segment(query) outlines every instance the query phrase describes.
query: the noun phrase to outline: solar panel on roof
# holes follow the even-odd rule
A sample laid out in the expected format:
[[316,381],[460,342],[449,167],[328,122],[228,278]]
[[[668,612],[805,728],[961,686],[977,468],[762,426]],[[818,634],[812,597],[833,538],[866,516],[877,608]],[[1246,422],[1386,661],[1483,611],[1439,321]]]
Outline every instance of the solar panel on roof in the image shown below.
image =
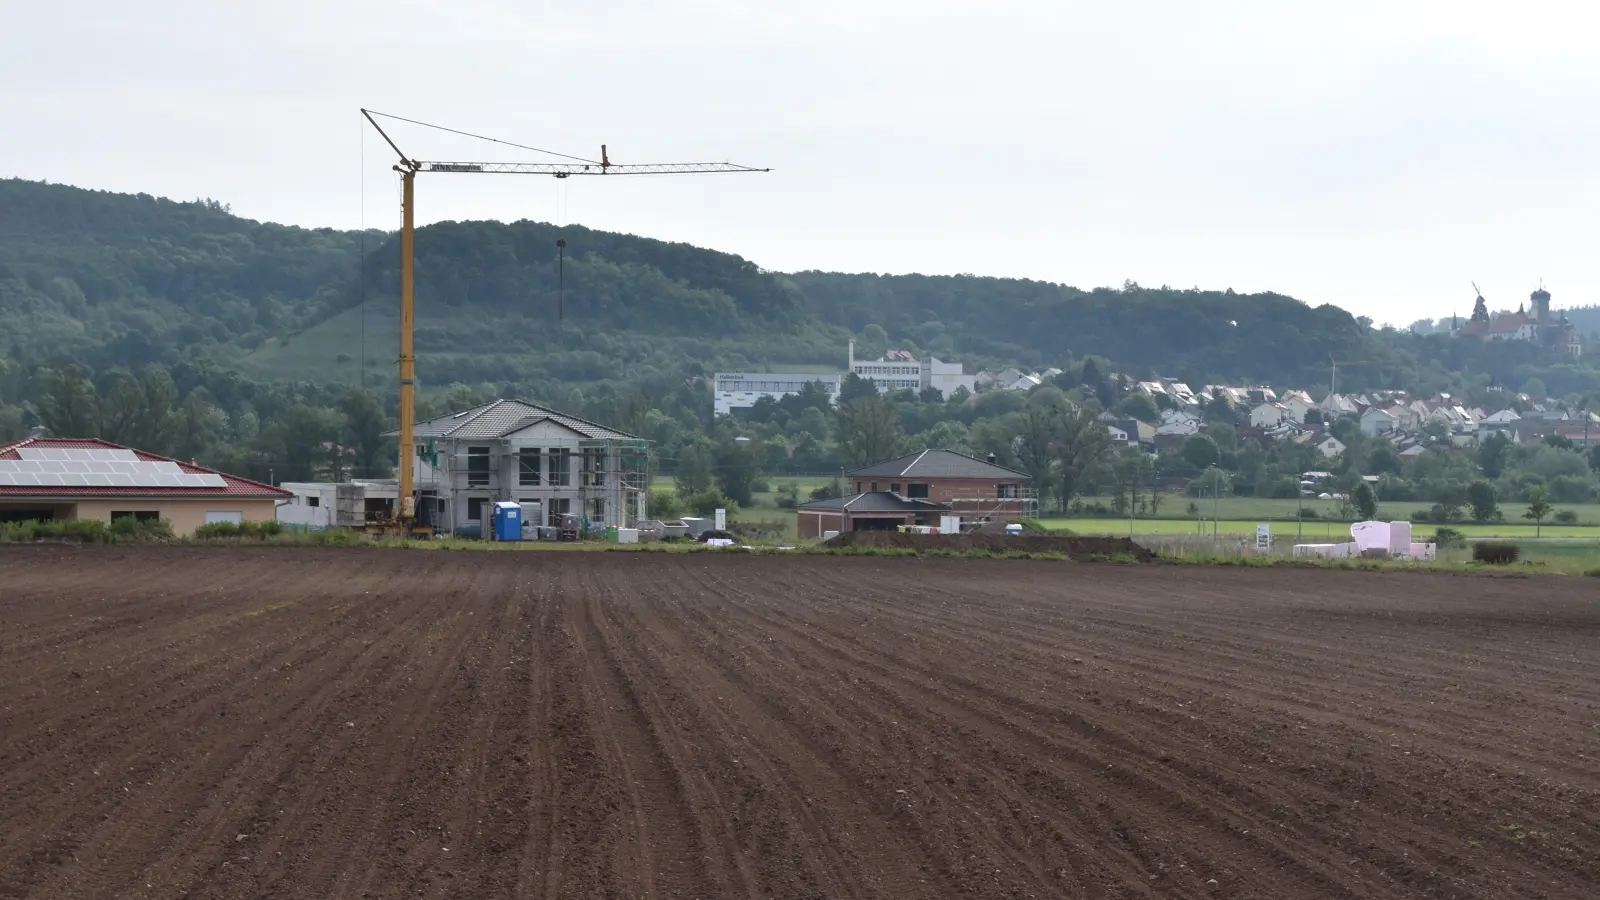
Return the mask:
[[[176,462],[129,459],[130,451],[106,450],[73,450],[79,457],[72,459],[50,459],[0,460],[0,485],[12,486],[73,487],[128,487],[193,489],[202,488],[219,489],[227,487],[226,479],[216,474],[187,472]],[[47,451],[62,454],[69,451],[56,448],[33,448],[33,456],[37,457]],[[88,458],[82,454],[95,453],[99,458]]]
[[129,461],[138,461],[138,456],[134,451],[125,449],[91,448],[21,447],[16,450],[20,459],[39,461],[110,461],[114,460]]

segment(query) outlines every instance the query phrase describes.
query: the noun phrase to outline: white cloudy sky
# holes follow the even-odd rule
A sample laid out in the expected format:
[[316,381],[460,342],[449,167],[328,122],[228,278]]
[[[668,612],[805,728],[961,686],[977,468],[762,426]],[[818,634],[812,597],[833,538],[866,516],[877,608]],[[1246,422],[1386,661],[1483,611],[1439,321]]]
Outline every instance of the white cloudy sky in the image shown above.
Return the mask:
[[[1018,275],[1090,287],[1124,282],[1276,291],[1395,322],[1467,311],[1474,279],[1497,304],[1514,305],[1544,278],[1560,306],[1600,302],[1600,117],[1600,7],[1574,2],[1105,2],[606,0],[282,0],[273,4],[6,0],[0,39],[0,174],[185,198],[214,196],[248,217],[307,225],[393,227],[399,218],[390,155],[357,117],[361,106],[587,156],[607,141],[615,162],[721,159],[776,168],[772,175],[613,180],[427,175],[419,185],[419,218],[555,219],[739,252],[767,268]],[[508,158],[508,152],[402,126],[401,148],[421,159]]]

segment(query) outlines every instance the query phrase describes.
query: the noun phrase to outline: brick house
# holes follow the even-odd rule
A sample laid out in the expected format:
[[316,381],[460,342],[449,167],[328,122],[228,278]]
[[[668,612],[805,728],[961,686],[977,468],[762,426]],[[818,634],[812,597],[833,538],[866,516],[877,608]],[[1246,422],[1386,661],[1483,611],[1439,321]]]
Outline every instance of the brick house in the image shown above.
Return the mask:
[[847,473],[848,488],[856,494],[884,491],[915,500],[925,500],[951,507],[952,512],[969,521],[986,521],[992,517],[1031,518],[1037,514],[1037,498],[1030,475],[998,464],[991,458],[986,461],[949,450],[927,450],[875,464]]
[[948,506],[921,499],[910,499],[894,493],[881,491],[856,494],[852,496],[807,502],[798,508],[797,534],[801,539],[821,538],[826,532],[869,531],[892,531],[901,526],[939,526],[945,516],[954,514]]

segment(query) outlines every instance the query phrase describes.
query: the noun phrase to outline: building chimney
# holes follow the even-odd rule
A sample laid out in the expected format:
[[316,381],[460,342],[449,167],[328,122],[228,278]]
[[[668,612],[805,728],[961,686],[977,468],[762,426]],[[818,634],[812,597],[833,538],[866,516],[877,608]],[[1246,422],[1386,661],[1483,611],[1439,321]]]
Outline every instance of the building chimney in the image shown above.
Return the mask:
[[988,454],[987,461],[991,464],[997,464],[997,457],[995,453],[992,452]]
[[847,373],[854,372],[854,342],[852,338],[848,343],[848,350]]

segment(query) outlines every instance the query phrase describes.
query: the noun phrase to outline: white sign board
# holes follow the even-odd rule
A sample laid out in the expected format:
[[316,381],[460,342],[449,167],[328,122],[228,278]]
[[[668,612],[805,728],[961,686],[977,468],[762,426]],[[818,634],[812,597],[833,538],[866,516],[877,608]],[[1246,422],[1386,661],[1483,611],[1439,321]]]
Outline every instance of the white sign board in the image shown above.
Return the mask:
[[714,526],[716,530],[721,531],[726,529],[726,508],[719,508],[715,510]]
[[1258,552],[1265,553],[1270,552],[1272,541],[1270,526],[1266,524],[1258,524],[1257,528],[1256,537],[1257,541],[1256,548]]

